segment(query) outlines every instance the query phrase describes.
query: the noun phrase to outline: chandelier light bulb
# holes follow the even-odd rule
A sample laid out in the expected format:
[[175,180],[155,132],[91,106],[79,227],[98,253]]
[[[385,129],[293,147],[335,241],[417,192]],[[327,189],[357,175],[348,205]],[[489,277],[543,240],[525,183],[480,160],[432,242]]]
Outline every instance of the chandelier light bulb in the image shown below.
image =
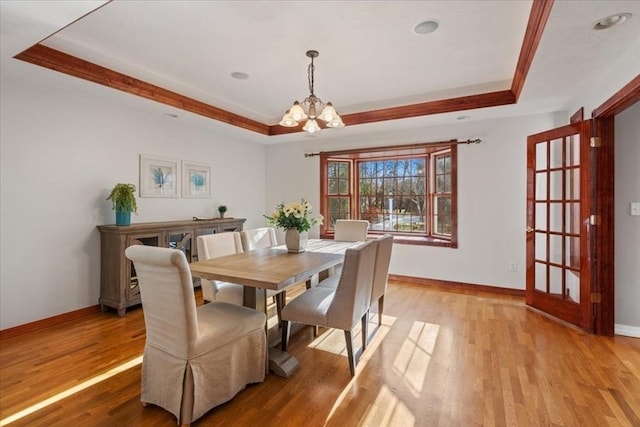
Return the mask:
[[287,127],[294,127],[298,126],[299,123],[291,116],[290,111],[291,110],[287,110],[280,123],[278,123],[282,126]]
[[327,122],[331,122],[332,120],[338,116],[331,102],[327,102],[319,117],[322,120]]
[[345,125],[342,120],[337,114],[336,117],[332,120],[329,122],[327,122],[327,127],[334,128],[338,128],[345,127]]
[[303,130],[307,131],[308,133],[312,134],[321,130],[316,120],[315,119],[312,119],[308,120],[303,128]]
[[302,107],[298,101],[295,101],[293,105],[290,110],[291,117],[296,121],[299,122],[299,121],[307,119],[307,116]]

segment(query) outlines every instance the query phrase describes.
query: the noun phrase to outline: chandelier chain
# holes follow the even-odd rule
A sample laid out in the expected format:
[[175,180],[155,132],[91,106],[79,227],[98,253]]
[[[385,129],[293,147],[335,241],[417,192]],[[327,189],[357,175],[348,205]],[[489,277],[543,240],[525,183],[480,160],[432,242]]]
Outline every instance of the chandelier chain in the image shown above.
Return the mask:
[[308,81],[310,94],[315,96],[314,91],[314,73],[315,69],[314,62],[314,58],[312,55],[311,60],[311,62],[308,67]]

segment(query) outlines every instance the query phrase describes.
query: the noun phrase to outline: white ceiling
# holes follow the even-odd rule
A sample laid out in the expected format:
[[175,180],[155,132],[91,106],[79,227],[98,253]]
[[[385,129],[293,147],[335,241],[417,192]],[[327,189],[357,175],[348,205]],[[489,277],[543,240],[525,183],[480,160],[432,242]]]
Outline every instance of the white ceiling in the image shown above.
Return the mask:
[[[2,72],[12,56],[38,42],[108,68],[226,110],[271,125],[277,123],[292,101],[308,96],[306,50],[315,49],[321,53],[316,60],[316,96],[333,103],[341,114],[359,112],[454,97],[510,89],[531,7],[531,1],[137,1],[2,1]],[[459,115],[468,115],[473,120],[563,110],[593,76],[605,72],[612,62],[640,39],[640,1],[556,1],[518,104],[325,130],[315,137],[335,138],[454,122]],[[622,11],[635,15],[623,25],[604,31],[594,31],[593,24],[604,17]],[[250,131],[233,132],[247,139],[265,143],[288,141],[303,134],[266,137]],[[416,35],[412,27],[428,18],[440,21],[440,28],[430,35]],[[172,112],[179,111],[147,100],[135,103],[135,108]],[[95,96],[104,97],[104,102],[122,102],[123,96],[107,97],[104,89],[95,89]],[[37,78],[60,79],[59,74],[48,70],[37,72]],[[233,79],[230,74],[237,71],[249,74],[248,80]],[[87,84],[83,89],[93,92],[95,84]],[[180,117],[192,115],[180,110]]]

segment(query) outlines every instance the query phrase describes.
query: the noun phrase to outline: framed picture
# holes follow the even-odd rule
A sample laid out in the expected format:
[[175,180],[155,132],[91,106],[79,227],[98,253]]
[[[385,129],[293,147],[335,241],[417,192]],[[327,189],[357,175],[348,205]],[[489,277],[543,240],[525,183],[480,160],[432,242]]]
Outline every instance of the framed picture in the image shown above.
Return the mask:
[[182,160],[182,198],[211,198],[211,165],[206,163],[187,161]]
[[178,197],[178,187],[179,183],[178,166],[178,161],[174,159],[160,157],[144,154],[140,154],[140,197]]

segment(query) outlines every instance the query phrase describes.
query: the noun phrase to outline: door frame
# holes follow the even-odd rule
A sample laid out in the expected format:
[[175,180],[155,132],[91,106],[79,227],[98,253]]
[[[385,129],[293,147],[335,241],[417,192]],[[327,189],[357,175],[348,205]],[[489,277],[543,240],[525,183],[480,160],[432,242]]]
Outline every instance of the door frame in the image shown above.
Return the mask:
[[597,174],[592,180],[595,190],[592,212],[599,217],[599,221],[592,239],[595,257],[592,272],[592,291],[596,296],[592,312],[594,317],[593,324],[594,334],[613,336],[615,328],[615,296],[614,217],[614,174],[615,136],[614,132],[615,116],[640,100],[640,74],[639,74],[594,110],[591,115],[593,120],[592,135],[600,138],[600,146],[595,151],[595,158]]

